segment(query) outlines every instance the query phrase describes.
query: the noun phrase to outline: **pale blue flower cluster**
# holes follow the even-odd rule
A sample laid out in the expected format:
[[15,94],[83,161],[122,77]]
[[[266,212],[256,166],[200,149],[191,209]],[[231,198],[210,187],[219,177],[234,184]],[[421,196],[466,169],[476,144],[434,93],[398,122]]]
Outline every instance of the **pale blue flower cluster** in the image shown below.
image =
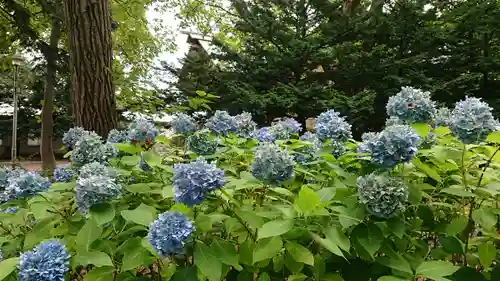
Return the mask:
[[6,189],[9,184],[9,178],[15,178],[20,176],[20,175],[25,173],[26,171],[20,168],[2,167],[0,169],[0,191],[2,191]]
[[116,180],[116,174],[102,166],[100,163],[94,163],[84,166],[76,183],[75,192],[76,193],[75,197],[77,205],[84,216],[90,208],[95,204],[104,203],[119,197],[122,193],[122,187]]
[[10,207],[3,211],[6,214],[13,214],[17,213],[18,209],[17,207]]
[[8,185],[4,191],[3,196],[4,200],[11,200],[17,198],[30,197],[47,190],[51,187],[51,182],[46,178],[35,172],[25,172],[17,176],[12,176],[8,178]]
[[436,111],[436,105],[431,99],[430,92],[425,92],[421,90],[410,87],[402,87],[400,92],[395,95],[390,97],[387,103],[386,108],[388,116],[395,117],[409,123],[427,123],[434,119]]
[[360,153],[371,153],[371,148],[370,144],[376,139],[379,133],[373,132],[365,132],[367,133],[363,133],[361,137],[362,141],[359,145],[357,151]]
[[245,138],[254,138],[257,125],[252,119],[252,117],[251,113],[245,112],[235,116],[234,119],[236,123],[236,133],[238,137]]
[[88,134],[89,134],[89,132],[80,127],[76,127],[69,129],[64,135],[62,141],[64,146],[69,149],[73,149],[78,141],[84,136]]
[[52,241],[43,242],[31,251],[26,252],[20,255],[18,281],[65,281],[65,275],[68,271],[70,255],[67,251],[65,246],[56,240],[50,240]]
[[198,155],[210,155],[215,154],[216,150],[218,146],[218,139],[214,136],[210,134],[207,130],[201,130],[189,136],[186,140],[186,149],[195,153]]
[[314,159],[314,156],[318,150],[322,147],[322,143],[319,140],[316,135],[311,133],[312,132],[305,132],[299,139],[304,142],[304,146],[301,147],[297,150],[299,153],[295,155],[295,161],[299,163],[303,163],[308,162]]
[[127,134],[127,132],[125,131],[114,129],[113,129],[108,133],[107,142],[110,143],[116,144],[118,143],[122,143],[128,141]]
[[206,197],[209,192],[222,187],[225,183],[224,172],[216,167],[214,164],[210,164],[202,157],[198,157],[197,159],[188,164],[174,164],[174,174],[172,179],[174,192],[174,198],[176,202],[184,203],[189,206],[193,206],[202,202]]
[[357,150],[360,152],[367,153],[371,153],[371,161],[376,164],[382,167],[394,167],[396,164],[410,161],[416,154],[418,145],[421,139],[420,138],[413,128],[407,125],[394,125],[385,128],[383,131],[375,135],[370,135]]
[[171,122],[171,126],[175,134],[188,134],[192,133],[196,131],[197,127],[195,120],[190,116],[184,113],[177,113]]
[[337,141],[344,142],[351,138],[352,138],[351,125],[345,121],[345,117],[341,117],[339,113],[332,109],[322,113],[319,115],[315,122],[315,130],[318,137],[321,141],[325,141],[328,139],[332,139],[332,141]]
[[394,116],[390,116],[387,120],[386,118],[385,127],[386,127],[394,125],[407,125],[408,123],[399,118]]
[[72,164],[76,167],[80,167],[88,163],[97,162],[107,162],[111,158],[117,156],[117,151],[111,143],[103,144],[101,137],[93,132],[91,132],[78,140],[71,155],[71,160]]
[[466,144],[478,143],[484,141],[491,132],[498,130],[498,122],[494,117],[492,113],[492,109],[489,105],[478,98],[468,97],[464,100],[457,102],[451,114],[450,122],[449,126],[452,133],[461,141]]
[[128,129],[128,137],[130,141],[137,142],[143,142],[148,143],[154,141],[158,135],[158,131],[153,122],[145,118],[139,117],[129,124]]
[[293,177],[295,163],[292,156],[288,152],[281,149],[276,144],[270,143],[263,143],[257,147],[251,167],[251,171],[254,177],[262,181],[267,184],[279,185],[281,183]]
[[212,117],[209,118],[205,126],[209,129],[216,134],[219,134],[226,135],[230,132],[235,132],[237,128],[237,124],[235,118],[228,113],[229,112],[217,110]]
[[151,166],[145,161],[144,156],[144,152],[141,152],[140,157],[139,167],[144,171],[147,172],[151,172],[153,170]]
[[274,142],[276,139],[276,137],[272,134],[271,129],[270,127],[263,127],[258,130],[257,137],[260,143],[261,142]]
[[451,113],[450,109],[449,109],[446,107],[442,107],[437,110],[434,122],[435,127],[440,126],[444,126],[448,127],[450,125]]
[[336,158],[338,158],[345,154],[348,150],[348,149],[344,144],[343,142],[334,141],[328,145],[332,150],[331,149],[331,154]]
[[290,118],[286,117],[272,125],[269,129],[269,133],[276,139],[281,140],[285,140],[290,138],[295,135],[296,135],[302,131],[302,126],[299,122],[292,118]]
[[184,215],[175,211],[173,212],[166,212],[159,215],[159,216],[150,226],[148,234],[148,240],[152,247],[163,259],[173,254],[183,254],[183,247],[189,237],[195,229],[192,222]]
[[373,173],[365,176],[358,177],[357,182],[357,187],[358,189],[360,202],[364,204],[369,212],[375,216],[381,218],[389,218],[394,216],[398,210],[404,209],[404,206],[408,200],[408,188],[401,179]]
[[69,165],[59,165],[61,166],[57,166],[53,174],[53,178],[55,182],[70,182],[75,174],[75,170],[71,169]]

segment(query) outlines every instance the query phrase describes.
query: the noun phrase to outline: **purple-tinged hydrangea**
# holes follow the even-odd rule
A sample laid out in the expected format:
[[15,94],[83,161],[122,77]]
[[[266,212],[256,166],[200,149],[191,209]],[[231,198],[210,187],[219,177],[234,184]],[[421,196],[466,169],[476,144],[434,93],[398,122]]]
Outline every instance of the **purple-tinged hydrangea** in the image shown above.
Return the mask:
[[395,95],[390,97],[386,106],[388,116],[392,117],[396,117],[408,123],[427,123],[434,119],[436,112],[436,105],[431,99],[430,92],[425,92],[421,90],[410,87],[402,87],[400,92]]
[[76,196],[75,196],[77,205],[80,210],[82,214],[86,214],[89,209],[95,204],[104,203],[119,197],[123,193],[121,192],[122,188],[121,185],[116,182],[115,179],[106,176],[96,175],[97,176],[83,177],[79,177],[75,188]]
[[494,117],[492,113],[492,109],[489,105],[478,98],[470,97],[466,97],[465,100],[457,102],[456,105],[451,114],[449,127],[454,136],[464,143],[467,144],[479,143],[485,140],[490,133],[498,130],[498,122]]
[[190,116],[184,113],[177,113],[171,122],[171,126],[175,134],[188,134],[192,133],[196,131],[197,127],[195,120]]
[[8,185],[4,192],[4,200],[9,200],[17,198],[30,197],[45,191],[49,189],[52,183],[46,178],[35,172],[26,172],[16,177],[10,177],[8,180]]
[[110,143],[114,144],[121,143],[128,141],[127,134],[127,132],[125,131],[114,129],[113,129],[108,133],[107,142]]
[[79,172],[79,178],[88,178],[92,176],[103,176],[112,178],[116,178],[117,174],[115,170],[101,163],[97,162],[94,162],[87,164],[82,167]]
[[147,172],[151,172],[153,170],[151,166],[145,161],[144,156],[144,152],[141,152],[140,157],[139,167],[144,171]]
[[230,132],[235,132],[237,128],[237,124],[235,118],[228,113],[229,112],[217,110],[212,117],[209,118],[205,126],[209,129],[216,134],[219,134],[226,135]]
[[69,129],[64,135],[62,141],[64,146],[69,149],[74,149],[75,146],[78,141],[84,136],[89,134],[89,132],[80,127],[76,127]]
[[195,153],[198,155],[211,155],[215,154],[218,146],[218,139],[214,136],[210,134],[207,130],[202,130],[193,134],[186,139],[186,149]]
[[70,255],[67,251],[64,245],[62,245],[58,240],[50,240],[52,241],[43,242],[31,251],[28,251],[20,255],[18,281],[65,281],[65,275],[68,271]]
[[434,121],[434,126],[443,126],[447,127],[450,125],[451,113],[450,109],[449,109],[446,107],[442,107],[437,110]]
[[99,162],[103,163],[108,161],[108,159],[116,156],[116,150],[111,143],[102,144],[102,138],[93,132],[84,136],[77,142],[73,151],[70,158],[72,163],[75,167],[80,167],[86,164],[94,162]]
[[327,111],[320,114],[316,120],[314,125],[316,133],[318,137],[321,141],[325,141],[330,138],[333,141],[337,141],[344,142],[352,138],[351,125],[345,121],[345,117],[341,117],[339,113],[332,109]]
[[380,218],[391,218],[396,214],[398,210],[403,210],[408,200],[408,188],[401,179],[379,174],[374,173],[357,178],[357,187],[358,189],[360,202],[364,204],[367,210],[373,215]]
[[236,123],[236,133],[238,137],[245,138],[254,138],[257,124],[252,120],[252,115],[250,114],[252,113],[244,112],[240,114],[235,116],[234,119]]
[[264,127],[260,129],[259,128],[257,135],[259,142],[274,142],[276,139],[276,137],[272,134],[271,129],[270,127]]
[[61,166],[57,166],[53,174],[53,178],[55,182],[70,182],[75,174],[75,171],[68,166],[70,165],[59,165]]
[[315,134],[312,134],[311,132],[307,132],[301,136],[300,140],[305,142],[303,146],[297,149],[299,153],[295,155],[295,161],[299,163],[303,163],[308,162],[314,159],[314,155],[319,151],[322,146],[322,144]]
[[420,138],[413,128],[407,125],[394,125],[385,128],[382,132],[378,133],[375,137],[367,140],[362,143],[358,149],[359,152],[367,153],[367,152],[371,153],[371,162],[383,167],[393,167],[400,163],[409,162],[416,154],[418,145],[421,140]]
[[163,259],[173,254],[180,254],[184,253],[183,247],[187,240],[195,229],[192,222],[184,215],[175,211],[173,212],[166,212],[159,215],[159,216],[150,226],[148,234],[148,240],[152,247]]
[[139,117],[129,124],[128,129],[128,137],[130,141],[137,142],[141,142],[148,143],[153,142],[158,135],[158,131],[153,122],[145,118]]
[[18,209],[17,207],[10,207],[3,211],[4,213],[5,214],[13,214],[17,213]]
[[201,203],[206,197],[208,193],[222,187],[225,183],[224,172],[216,167],[214,164],[210,164],[202,157],[198,157],[197,159],[188,164],[174,164],[174,174],[172,179],[174,192],[174,200],[177,202],[183,203],[189,206],[193,206]]
[[270,143],[265,143],[258,146],[254,154],[254,158],[251,167],[251,171],[254,177],[267,184],[278,185],[287,180],[293,177],[295,163],[292,156],[286,151],[279,148],[276,144]]

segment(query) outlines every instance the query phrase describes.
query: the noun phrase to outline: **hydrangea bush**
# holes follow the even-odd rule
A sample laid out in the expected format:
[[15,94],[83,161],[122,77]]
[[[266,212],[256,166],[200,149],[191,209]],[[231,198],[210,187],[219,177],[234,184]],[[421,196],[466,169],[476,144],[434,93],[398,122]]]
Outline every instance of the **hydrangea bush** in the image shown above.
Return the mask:
[[128,138],[119,143],[105,142],[93,133],[74,129],[66,136],[72,162],[65,168],[74,171],[71,177],[60,170],[52,180],[20,169],[0,168],[0,248],[0,280],[138,281],[142,280],[171,281],[261,281],[278,280],[301,281],[500,281],[499,223],[500,177],[500,132],[488,106],[478,99],[470,98],[458,103],[448,119],[441,117],[442,109],[431,115],[433,103],[425,93],[410,89],[391,99],[388,106],[402,123],[389,124],[382,131],[365,133],[359,142],[352,139],[350,124],[334,110],[325,111],[318,118],[314,132],[301,133],[299,124],[285,118],[268,128],[254,128],[248,114],[237,116],[219,112],[209,123],[209,129],[168,137],[155,135],[156,128],[152,122],[134,122],[125,132]]

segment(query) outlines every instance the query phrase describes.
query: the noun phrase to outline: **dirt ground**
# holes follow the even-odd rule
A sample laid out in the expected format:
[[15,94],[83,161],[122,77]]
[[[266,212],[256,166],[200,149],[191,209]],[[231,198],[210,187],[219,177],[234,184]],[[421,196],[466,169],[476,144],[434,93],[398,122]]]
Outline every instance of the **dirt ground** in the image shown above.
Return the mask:
[[[40,171],[41,167],[41,161],[21,161],[20,163],[23,168],[30,171]],[[68,161],[66,160],[60,160],[62,161],[57,161],[57,165],[63,165],[68,163]],[[12,164],[8,161],[0,161],[0,166],[8,165]]]

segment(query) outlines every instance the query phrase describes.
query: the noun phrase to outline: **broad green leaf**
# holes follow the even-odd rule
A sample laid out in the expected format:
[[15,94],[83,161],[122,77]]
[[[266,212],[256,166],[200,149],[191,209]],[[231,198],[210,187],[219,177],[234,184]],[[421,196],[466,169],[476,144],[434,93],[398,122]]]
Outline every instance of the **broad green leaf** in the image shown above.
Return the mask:
[[405,230],[406,226],[405,225],[405,221],[398,217],[394,217],[386,221],[387,226],[390,231],[397,237],[401,239],[403,237]]
[[413,127],[417,133],[421,138],[424,138],[430,132],[430,128],[429,124],[423,123],[414,123],[410,126]]
[[277,188],[271,188],[271,190],[279,194],[289,197],[293,197],[295,196],[294,193],[293,193],[287,189],[283,188],[275,187]]
[[416,275],[429,278],[434,279],[434,277],[443,277],[451,275],[459,269],[459,267],[454,265],[449,262],[443,261],[424,261],[417,267],[416,271]]
[[461,216],[454,218],[446,228],[446,233],[450,236],[452,236],[460,233],[464,230],[467,225],[468,221],[468,218],[465,216]]
[[285,247],[285,248],[290,254],[297,262],[301,262],[309,265],[314,266],[314,257],[313,255],[308,249],[301,245],[297,243],[293,242],[286,242]]
[[166,185],[168,186],[164,186],[162,190],[162,196],[164,199],[173,198],[173,187],[170,185]]
[[264,222],[262,218],[257,215],[254,211],[248,210],[235,210],[235,213],[248,225],[253,229],[257,229],[263,226]]
[[433,134],[434,133],[437,135],[445,135],[450,133],[451,132],[449,128],[447,127],[441,126],[439,126],[433,130]]
[[88,265],[93,265],[97,267],[109,266],[113,266],[113,264],[110,258],[106,253],[97,251],[88,251],[86,252],[78,252],[75,258],[75,260],[76,264],[85,266]]
[[214,254],[221,262],[225,264],[230,265],[241,268],[241,266],[239,266],[239,260],[235,245],[230,242],[220,239],[214,239],[210,247],[212,248]]
[[148,250],[147,250],[142,247],[135,247],[129,251],[125,252],[122,265],[121,270],[124,271],[132,270],[140,266],[147,265],[149,265],[154,259],[150,254]]
[[403,277],[391,276],[383,276],[379,278],[378,277],[377,281],[412,281],[411,279],[401,278]]
[[341,228],[339,227],[334,226],[329,228],[324,231],[325,237],[325,239],[334,243],[343,250],[347,252],[349,252],[350,248],[351,245],[348,237],[343,233]]
[[103,225],[113,220],[115,216],[115,210],[113,206],[111,204],[107,203],[103,203],[101,204],[97,204],[91,207],[91,214],[94,219],[99,226]]
[[494,214],[490,208],[484,207],[480,207],[480,208],[473,211],[472,216],[473,220],[477,223],[483,228],[488,230],[493,229],[497,221],[496,219],[496,215]]
[[186,267],[188,268],[183,268],[177,269],[171,279],[171,281],[198,281],[196,269],[195,267]]
[[161,165],[162,160],[160,156],[155,152],[152,150],[148,150],[150,151],[143,152],[144,161],[150,166],[152,167],[156,167],[160,165]]
[[219,281],[221,277],[222,273],[222,264],[213,252],[213,250],[201,242],[197,242],[195,245],[194,254],[194,263],[207,278],[211,281]]
[[328,273],[320,279],[322,280],[320,281],[345,281],[339,273]]
[[116,268],[108,266],[104,266],[106,267],[100,267],[92,269],[91,271],[85,274],[84,281],[108,281],[113,279],[113,274]]
[[52,184],[49,190],[54,191],[73,191],[76,185],[76,182],[56,182]]
[[141,160],[139,155],[134,155],[132,156],[123,156],[120,161],[123,164],[129,166],[136,166],[140,161]]
[[260,274],[258,280],[259,281],[271,281],[269,274],[265,272],[264,272]]
[[273,257],[280,252],[283,247],[283,243],[280,237],[279,236],[275,236],[275,237],[266,238],[259,241],[258,242],[253,251],[253,262],[254,264],[258,262],[263,260],[272,258]]
[[328,250],[329,251],[338,256],[344,257],[344,255],[343,253],[337,244],[335,240],[324,239],[314,233],[311,233],[312,238],[318,243]]
[[442,182],[442,180],[440,176],[437,171],[427,165],[423,163],[416,157],[414,157],[412,162],[417,168],[421,170],[425,173],[430,177],[438,182]]
[[347,207],[342,206],[338,206],[332,209],[337,212],[338,212],[339,221],[344,230],[345,229],[346,229],[352,226],[353,226],[357,225],[363,221],[365,213],[364,208],[363,206],[359,205],[356,205]]
[[307,276],[301,273],[297,273],[297,274],[290,275],[287,279],[287,281],[303,281],[308,278],[307,277]]
[[91,245],[93,242],[101,237],[103,229],[99,226],[98,225],[94,219],[88,219],[85,224],[82,228],[78,233],[76,239],[76,244],[79,246],[83,247],[87,250],[89,250]]
[[294,225],[294,221],[292,220],[275,220],[265,223],[258,231],[258,239],[261,239],[269,237],[278,236],[286,233],[292,229]]
[[52,210],[52,207],[50,203],[46,202],[36,202],[30,205],[30,210],[34,216],[36,220],[41,220],[45,218],[53,216],[53,214],[48,210]]
[[306,186],[303,186],[300,191],[296,199],[294,204],[298,211],[303,213],[312,211],[316,209],[321,203],[320,196],[313,190]]
[[146,183],[139,183],[135,184],[125,185],[125,189],[132,193],[138,193],[136,194],[146,193],[150,193],[152,190],[150,186]]
[[442,189],[441,192],[461,197],[474,197],[477,196],[473,193],[469,191],[465,190],[465,188],[464,186],[454,185],[447,188]]
[[412,275],[413,273],[409,262],[404,259],[401,255],[397,254],[390,257],[388,256],[379,257],[375,260],[381,264],[390,268],[403,272],[407,273]]
[[365,249],[368,254],[373,257],[374,255],[380,248],[384,239],[383,233],[377,225],[372,223],[370,224],[361,224],[355,227],[352,232],[352,239],[354,239]]
[[328,188],[323,188],[317,191],[317,193],[320,199],[320,202],[323,203],[330,202],[328,201],[332,200],[335,195],[336,191],[335,189],[331,187],[326,187]]
[[493,244],[488,242],[484,242],[478,246],[478,249],[479,259],[481,263],[485,268],[489,268],[496,256],[497,252],[497,250]]
[[488,135],[486,141],[487,139],[487,142],[491,143],[500,144],[500,132],[493,132]]
[[16,269],[19,262],[19,258],[10,258],[0,262],[0,281],[5,279],[8,276]]
[[141,225],[148,226],[152,223],[156,216],[156,209],[150,206],[144,204],[140,204],[135,210],[124,210],[120,213],[125,220],[133,222]]
[[131,144],[120,143],[118,144],[114,144],[115,147],[120,151],[132,154],[137,154],[141,152],[143,150],[139,147]]

